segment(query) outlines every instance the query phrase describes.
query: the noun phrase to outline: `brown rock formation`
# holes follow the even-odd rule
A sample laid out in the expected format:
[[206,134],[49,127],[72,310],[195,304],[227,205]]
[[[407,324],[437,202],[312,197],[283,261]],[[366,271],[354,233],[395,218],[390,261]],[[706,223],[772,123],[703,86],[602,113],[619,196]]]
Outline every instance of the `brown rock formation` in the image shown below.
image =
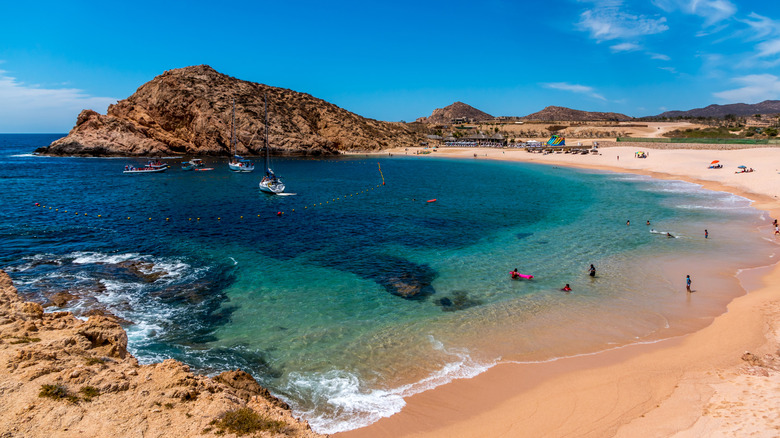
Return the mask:
[[247,155],[259,155],[262,150],[265,130],[263,96],[268,95],[269,137],[272,154],[331,154],[349,150],[378,150],[383,148],[415,146],[419,138],[402,123],[383,122],[362,117],[307,94],[237,79],[217,72],[209,66],[201,65],[168,71],[143,85],[131,96],[109,107],[106,116],[91,110],[83,110],[78,116],[76,125],[67,136],[38,151],[50,155],[119,156],[160,156],[186,154],[193,155],[232,156],[230,141],[232,99],[236,102],[237,153]]
[[611,112],[590,112],[555,106],[549,106],[540,111],[521,118],[523,120],[554,121],[625,121],[632,120],[632,117],[623,114]]
[[85,323],[67,312],[44,313],[40,304],[21,301],[6,272],[0,271],[0,413],[0,437],[122,437],[126,436],[171,437],[217,436],[220,430],[211,423],[228,412],[248,408],[270,420],[281,421],[285,424],[279,433],[264,432],[262,436],[318,437],[306,424],[295,421],[286,405],[271,395],[248,374],[241,371],[226,372],[213,379],[193,374],[186,365],[170,359],[158,364],[140,366],[135,358],[127,352],[127,336],[123,329],[109,317],[92,316]]
[[456,102],[446,107],[435,109],[429,117],[418,118],[417,122],[432,124],[451,124],[454,119],[463,119],[469,122],[476,122],[494,119],[493,116],[462,102]]

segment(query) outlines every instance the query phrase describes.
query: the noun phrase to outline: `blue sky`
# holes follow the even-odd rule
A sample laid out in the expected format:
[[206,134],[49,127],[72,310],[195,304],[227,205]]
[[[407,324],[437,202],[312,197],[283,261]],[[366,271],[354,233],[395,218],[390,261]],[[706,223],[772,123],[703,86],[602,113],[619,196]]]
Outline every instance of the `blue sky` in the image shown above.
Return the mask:
[[410,121],[459,100],[494,115],[525,115],[552,104],[590,111],[617,111],[633,116],[653,115],[669,109],[689,109],[715,103],[755,102],[780,98],[780,10],[776,1],[696,0],[619,1],[615,0],[503,1],[399,1],[391,2],[291,0],[286,2],[240,1],[219,3],[194,1],[116,2],[57,1],[4,2],[0,10],[0,132],[65,132],[72,127],[80,110],[88,107],[104,114],[108,105],[133,93],[138,87],[166,70],[205,63],[230,76],[312,94],[363,116],[390,121]]

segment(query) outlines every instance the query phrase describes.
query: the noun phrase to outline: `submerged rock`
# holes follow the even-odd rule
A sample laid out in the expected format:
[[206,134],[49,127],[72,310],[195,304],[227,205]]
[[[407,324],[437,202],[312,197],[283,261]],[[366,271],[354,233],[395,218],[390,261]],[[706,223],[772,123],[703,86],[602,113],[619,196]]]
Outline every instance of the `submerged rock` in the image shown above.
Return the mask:
[[452,298],[446,297],[440,299],[436,301],[437,305],[441,306],[443,311],[457,311],[462,310],[482,304],[484,301],[469,298],[466,291],[454,291]]

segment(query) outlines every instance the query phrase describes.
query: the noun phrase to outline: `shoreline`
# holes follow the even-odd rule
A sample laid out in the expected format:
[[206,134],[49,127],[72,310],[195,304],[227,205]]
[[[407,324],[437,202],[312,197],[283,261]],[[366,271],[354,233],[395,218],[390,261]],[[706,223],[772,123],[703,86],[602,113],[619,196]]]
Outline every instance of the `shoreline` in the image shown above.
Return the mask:
[[[334,435],[340,438],[368,437],[581,436],[700,436],[757,433],[761,436],[774,436],[780,423],[775,415],[755,415],[763,409],[767,413],[780,400],[774,389],[780,381],[777,353],[780,339],[773,321],[780,317],[780,304],[772,295],[772,285],[780,282],[780,263],[761,268],[761,278],[748,281],[758,288],[732,299],[724,312],[703,328],[688,334],[647,344],[630,344],[620,348],[532,364],[502,363],[473,378],[458,380],[408,398],[401,412],[363,428]],[[442,149],[421,159],[440,157],[515,161],[644,175],[658,179],[686,181],[700,185],[705,189],[730,193],[751,200],[751,206],[776,218],[780,215],[780,176],[772,177],[780,165],[780,149],[760,148],[750,150],[656,150],[646,147],[652,158],[635,160],[631,147],[601,148],[599,156],[576,156],[565,154],[531,154],[523,150],[479,149]],[[714,170],[706,169],[712,155],[726,155],[729,160],[743,159],[748,164],[757,161],[763,166],[756,173],[737,175],[726,169]],[[685,166],[700,166],[711,172],[685,172]],[[758,356],[759,361],[744,359],[746,350]],[[658,157],[673,159],[660,163],[651,159]],[[734,177],[752,176],[750,180],[739,180]],[[402,156],[405,151],[389,151]]]

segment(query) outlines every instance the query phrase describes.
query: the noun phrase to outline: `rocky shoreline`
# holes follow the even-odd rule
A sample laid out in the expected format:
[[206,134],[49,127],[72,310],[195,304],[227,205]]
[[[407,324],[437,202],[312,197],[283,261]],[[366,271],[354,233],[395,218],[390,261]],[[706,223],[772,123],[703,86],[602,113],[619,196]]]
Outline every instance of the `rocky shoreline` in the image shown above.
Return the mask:
[[112,436],[155,437],[234,436],[245,433],[252,436],[321,437],[310,429],[308,424],[294,418],[287,404],[273,396],[247,373],[239,370],[224,372],[212,378],[192,373],[187,365],[171,359],[156,364],[142,365],[127,351],[127,336],[115,317],[108,315],[94,315],[84,322],[68,312],[45,313],[41,304],[21,300],[8,274],[0,269],[0,413],[0,438],[78,436],[99,437]]

